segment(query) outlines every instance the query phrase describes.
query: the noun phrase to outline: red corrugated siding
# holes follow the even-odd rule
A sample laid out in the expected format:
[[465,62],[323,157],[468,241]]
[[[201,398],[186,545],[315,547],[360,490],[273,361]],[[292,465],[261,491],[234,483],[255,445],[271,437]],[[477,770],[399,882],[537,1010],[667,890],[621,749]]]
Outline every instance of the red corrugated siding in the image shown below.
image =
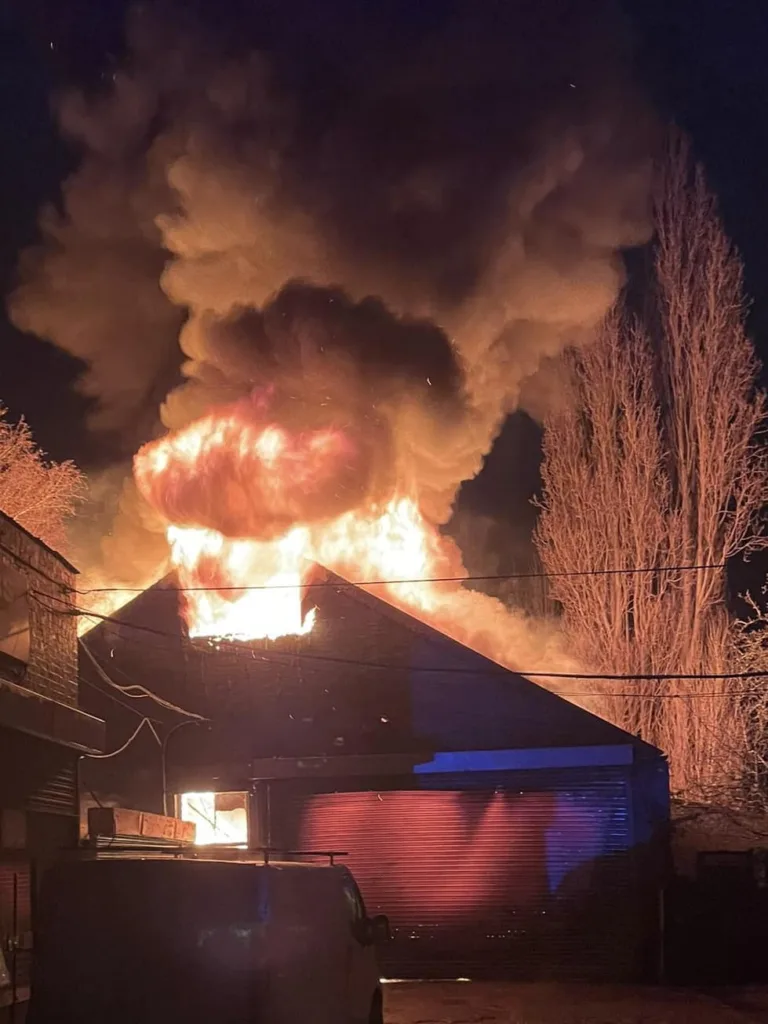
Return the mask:
[[590,793],[398,791],[314,795],[303,800],[301,841],[305,848],[346,850],[370,912],[388,914],[395,938],[385,955],[390,967],[408,973],[473,973],[499,965],[523,975],[546,973],[550,967],[570,965],[571,974],[594,974],[621,974],[632,958],[631,921],[625,922],[619,935],[611,935],[609,922],[626,902],[632,887],[632,867],[626,851],[631,839],[624,784],[616,781]]

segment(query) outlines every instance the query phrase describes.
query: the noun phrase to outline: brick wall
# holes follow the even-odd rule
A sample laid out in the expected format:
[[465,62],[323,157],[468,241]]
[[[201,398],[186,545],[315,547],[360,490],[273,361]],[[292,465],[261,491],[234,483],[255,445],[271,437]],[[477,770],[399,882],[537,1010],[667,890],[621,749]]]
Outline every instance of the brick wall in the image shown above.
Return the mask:
[[30,631],[30,652],[22,684],[47,697],[72,706],[78,703],[77,619],[74,613],[74,592],[76,570],[60,556],[9,519],[0,513],[0,572],[4,564],[25,576],[27,581]]

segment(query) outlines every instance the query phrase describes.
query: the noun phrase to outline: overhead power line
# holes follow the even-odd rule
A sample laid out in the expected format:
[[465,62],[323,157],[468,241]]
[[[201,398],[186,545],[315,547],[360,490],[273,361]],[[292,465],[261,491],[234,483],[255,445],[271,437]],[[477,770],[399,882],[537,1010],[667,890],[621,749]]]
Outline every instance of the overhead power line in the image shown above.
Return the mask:
[[148,590],[188,593],[193,592],[216,592],[300,589],[329,589],[445,583],[496,582],[524,580],[653,574],[714,570],[727,568],[727,561],[668,566],[664,565],[594,569],[569,570],[556,572],[520,572],[499,574],[381,579],[351,581],[340,578],[335,581],[320,581],[301,583],[262,584],[207,586],[158,586],[157,582],[147,587],[113,587],[79,588],[66,585],[42,572],[39,568],[1,544],[0,549],[7,554],[18,564],[41,576],[61,590],[77,595],[90,595],[104,593],[119,593],[140,594]]
[[[552,691],[555,695],[565,697],[610,697],[631,698],[639,700],[693,700],[702,698],[723,697],[733,698],[747,694],[757,692],[758,688],[742,688],[728,691],[719,691],[680,693],[662,693],[654,694],[608,691]],[[696,678],[706,679],[709,677],[703,676]]]
[[[664,565],[571,570],[556,572],[521,572],[498,574],[380,579],[351,581],[340,578],[335,582],[321,581],[301,583],[232,585],[212,586],[159,586],[155,583],[149,586],[156,591],[185,592],[213,592],[303,589],[314,589],[350,587],[364,587],[437,583],[502,582],[512,580],[525,580],[623,575],[635,575],[713,570],[727,568],[727,561],[668,566]],[[30,562],[0,544],[0,549],[20,565],[41,576],[61,589],[80,595],[87,595],[103,593],[126,593],[141,594],[150,587],[106,587],[84,588],[71,587],[47,575]]]
[[[479,652],[471,651],[489,663],[486,670],[448,666],[419,666],[351,659],[302,651],[256,651],[251,647],[251,656],[266,663],[277,658],[325,662],[366,669],[474,676],[488,674],[525,676],[530,679],[552,679],[580,681],[652,682],[673,681],[718,681],[768,678],[768,672],[755,670],[730,673],[571,673],[507,668],[487,658]],[[71,610],[48,609],[56,614],[87,616],[140,632],[177,642],[181,639],[203,653],[214,655],[223,647],[237,652],[243,650],[244,642],[222,638],[192,638],[147,626],[80,609]],[[681,694],[652,694],[612,693],[603,691],[570,693],[560,692],[564,696],[630,696],[648,699],[667,697],[678,699],[711,696],[729,696],[739,693],[755,692],[756,687],[737,690]],[[109,683],[126,696],[147,696],[180,713],[193,717],[200,717],[169,704],[137,684],[123,687],[109,679],[81,638],[80,645]],[[129,693],[130,688],[141,690],[141,694]]]
[[718,680],[760,678],[768,678],[768,671],[741,671],[733,673],[656,673],[634,674],[594,674],[572,673],[542,672],[521,672],[521,674],[531,677],[543,677],[559,679],[591,679],[609,681],[629,680],[650,682],[665,680],[675,681],[698,680]]
[[[510,673],[532,679],[554,679],[580,681],[602,681],[643,682],[760,679],[768,678],[768,672],[750,671],[731,673],[659,673],[637,674],[603,673],[568,673],[507,668],[486,658],[490,669],[484,670],[446,666],[405,666],[389,663],[365,661],[309,652],[281,651],[257,652],[251,648],[252,656],[264,662],[279,658],[326,662],[359,668],[390,671],[405,671],[423,673],[476,676],[486,674],[506,675]],[[72,606],[53,595],[33,591],[33,596],[62,601],[67,607],[60,609],[47,608],[53,613],[71,616],[84,616],[174,641],[184,640],[197,650],[213,654],[223,646],[236,651],[243,651],[243,644],[237,641],[215,638],[216,649],[205,643],[204,638],[198,640]],[[746,688],[707,692],[655,694],[646,694],[597,691],[560,692],[560,696],[604,696],[631,697],[639,699],[694,699],[706,697],[730,697],[757,691],[755,686]],[[108,677],[81,639],[80,644],[106,682],[125,695],[136,698],[142,696],[155,700],[159,704],[188,717],[205,721],[203,717],[173,705],[137,684],[123,688]],[[715,564],[677,568],[714,568]]]
[[[685,565],[613,568],[609,569],[591,569],[554,572],[535,572],[476,575],[403,578],[349,581],[340,578],[336,581],[321,581],[301,583],[259,584],[210,586],[175,586],[152,584],[153,592],[243,592],[270,590],[311,589],[332,589],[419,584],[486,582],[623,575],[633,575],[701,571],[726,568],[726,562]],[[124,593],[141,594],[150,588],[144,587],[99,587],[78,589],[73,592],[79,595],[90,595],[104,593]]]
[[[324,662],[357,668],[396,672],[411,672],[444,675],[480,676],[490,674],[505,676],[512,674],[529,678],[578,681],[633,682],[714,681],[762,679],[768,678],[768,671],[748,671],[729,673],[661,673],[639,674],[604,673],[568,673],[506,668],[486,658],[488,669],[476,669],[451,666],[419,666],[353,659],[302,651],[258,651],[251,649],[252,656],[256,659],[268,663],[277,659]],[[101,620],[177,642],[181,638],[201,652],[213,655],[222,647],[236,651],[243,651],[243,644],[237,641],[217,640],[215,649],[203,639],[197,640],[142,625],[112,619],[108,616],[93,615]],[[630,696],[643,699],[666,697],[674,699],[688,699],[711,696],[728,696],[756,692],[757,686],[730,690],[679,694],[659,694],[617,693],[598,691],[560,692],[561,696]]]

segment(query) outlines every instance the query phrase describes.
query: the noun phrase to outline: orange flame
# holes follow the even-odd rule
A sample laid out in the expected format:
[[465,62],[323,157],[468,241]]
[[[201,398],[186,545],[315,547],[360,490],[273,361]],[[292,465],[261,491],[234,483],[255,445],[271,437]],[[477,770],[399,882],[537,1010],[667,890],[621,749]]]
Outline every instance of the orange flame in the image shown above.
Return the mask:
[[293,436],[275,423],[254,423],[254,411],[264,411],[252,400],[215,412],[142,448],[134,460],[135,477],[142,494],[166,517],[171,559],[184,593],[185,614],[190,636],[253,639],[305,634],[312,629],[316,611],[302,611],[302,590],[316,562],[356,581],[380,582],[375,591],[394,602],[427,614],[439,611],[441,587],[432,583],[410,582],[460,574],[461,563],[454,545],[424,520],[413,497],[396,493],[384,504],[370,505],[313,520],[314,508],[356,462],[354,446],[339,429],[327,428]]
[[184,594],[185,614],[191,637],[226,637],[240,640],[307,634],[315,621],[315,609],[302,613],[302,590],[317,562],[353,580],[382,583],[372,589],[395,602],[427,613],[439,609],[438,589],[434,584],[402,581],[429,580],[437,569],[447,573],[453,563],[448,556],[448,542],[425,523],[412,499],[393,498],[381,512],[373,510],[367,515],[351,512],[317,528],[295,527],[276,541],[262,542],[245,539],[227,539],[216,531],[169,525],[168,530],[172,561]]
[[[274,638],[290,634],[301,635],[310,631],[315,617],[314,609],[302,618],[301,587],[306,570],[306,530],[295,528],[275,542],[263,543],[247,540],[228,540],[216,531],[170,526],[168,530],[172,561],[176,568],[181,588],[190,588],[185,593],[186,614],[190,637],[214,636],[238,639]],[[213,586],[221,589],[207,589],[215,578]]]
[[322,508],[325,515],[337,513],[346,507],[361,467],[361,455],[341,430],[328,427],[292,434],[277,424],[263,423],[265,397],[256,395],[233,403],[141,448],[134,460],[134,473],[138,487],[151,505],[173,525],[220,530],[226,537],[278,539]]

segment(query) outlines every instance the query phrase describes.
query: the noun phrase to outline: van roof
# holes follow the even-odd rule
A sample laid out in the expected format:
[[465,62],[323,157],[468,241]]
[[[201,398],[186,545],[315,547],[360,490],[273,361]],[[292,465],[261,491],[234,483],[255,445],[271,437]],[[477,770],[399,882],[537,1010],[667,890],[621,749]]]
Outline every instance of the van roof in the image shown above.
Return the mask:
[[160,850],[112,850],[106,849],[72,851],[72,855],[63,857],[64,863],[119,863],[148,861],[164,863],[206,863],[237,864],[259,869],[318,870],[340,869],[347,871],[345,865],[329,861],[278,859],[274,858],[265,859],[263,855],[248,850],[216,849],[207,850],[204,846],[189,849],[164,851]]
[[215,863],[240,865],[265,869],[273,868],[297,870],[327,870],[331,868],[341,868],[345,866],[336,864],[272,860],[266,862],[262,859],[253,857],[243,858],[229,858],[215,855],[190,857],[168,856],[153,852],[147,853],[135,852],[130,855],[102,855],[92,858],[81,858],[79,861],[104,863],[109,862],[120,863],[142,861],[151,861],[169,863]]

